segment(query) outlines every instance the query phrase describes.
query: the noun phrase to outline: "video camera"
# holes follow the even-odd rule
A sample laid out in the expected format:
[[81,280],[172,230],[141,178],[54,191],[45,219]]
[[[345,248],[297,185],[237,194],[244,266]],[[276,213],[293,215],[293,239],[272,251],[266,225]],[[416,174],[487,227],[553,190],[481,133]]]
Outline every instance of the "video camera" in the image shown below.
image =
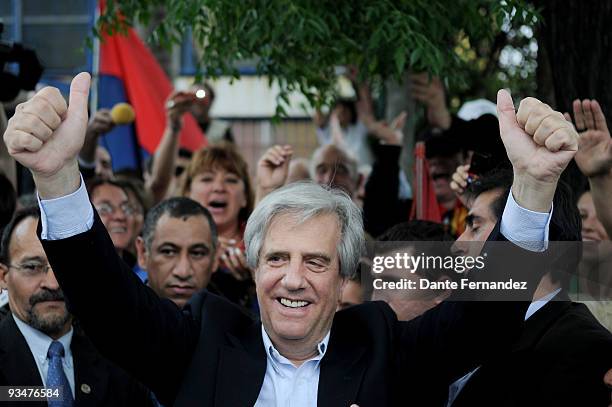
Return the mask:
[[[43,72],[43,68],[34,50],[26,48],[21,44],[4,41],[1,40],[4,29],[4,24],[0,21],[0,102],[7,102],[16,98],[20,90],[34,90]],[[14,74],[6,70],[7,63],[16,63],[18,66],[18,73]]]

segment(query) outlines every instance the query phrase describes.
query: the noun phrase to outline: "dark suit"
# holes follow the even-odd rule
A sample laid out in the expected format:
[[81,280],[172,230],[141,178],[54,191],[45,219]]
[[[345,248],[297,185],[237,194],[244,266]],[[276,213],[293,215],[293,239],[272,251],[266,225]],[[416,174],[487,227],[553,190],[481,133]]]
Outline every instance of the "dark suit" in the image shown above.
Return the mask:
[[578,406],[585,407],[608,406],[610,399],[610,392],[603,383],[603,376],[612,365],[612,334],[597,321],[584,304],[573,303],[566,298],[562,301],[550,301],[526,321],[525,329],[520,339],[513,347],[512,351],[481,367],[472,375],[453,403],[453,407],[492,406]]
[[[43,246],[73,314],[77,316],[88,336],[102,353],[130,372],[155,393],[163,404],[181,406],[254,406],[263,382],[267,364],[261,334],[261,325],[228,301],[207,292],[200,293],[181,311],[168,299],[161,300],[120,261],[100,218],[96,215],[92,230],[64,240],[43,241]],[[338,312],[334,318],[327,352],[321,362],[317,404],[322,407],[345,407],[356,402],[360,407],[440,405],[446,399],[446,390],[451,382],[477,366],[507,350],[520,333],[528,302],[495,302],[487,305],[477,302],[448,302],[409,322],[398,322],[391,308],[385,303],[375,302]],[[538,267],[541,256],[513,246],[512,263],[495,255],[488,256],[492,263],[497,258],[515,273],[512,277],[528,279],[532,293],[542,275],[528,271],[531,265]]]
[[[152,406],[150,392],[120,369],[101,357],[87,338],[75,329],[72,340],[71,345],[75,378],[75,406]],[[0,324],[0,386],[44,386],[34,358],[24,337],[19,330],[10,313]],[[0,403],[2,406],[14,404],[16,407],[29,405],[46,406],[47,402],[30,403],[16,402],[11,404],[7,403]]]

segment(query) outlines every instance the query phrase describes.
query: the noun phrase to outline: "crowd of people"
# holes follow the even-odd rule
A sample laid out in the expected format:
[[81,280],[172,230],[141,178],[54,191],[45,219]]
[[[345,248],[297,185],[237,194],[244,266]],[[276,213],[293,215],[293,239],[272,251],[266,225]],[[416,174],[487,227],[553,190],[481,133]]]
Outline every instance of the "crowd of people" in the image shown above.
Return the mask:
[[[292,145],[271,145],[257,163],[254,179],[227,123],[209,118],[210,103],[197,103],[191,93],[203,88],[212,99],[215,91],[206,83],[170,95],[166,107],[166,128],[157,148],[141,172],[112,170],[111,157],[98,140],[114,126],[108,110],[99,110],[88,119],[89,75],[80,73],[72,82],[68,103],[56,88],[46,87],[18,107],[5,128],[3,141],[10,156],[32,173],[37,192],[19,196],[9,178],[0,175],[0,287],[9,296],[0,316],[0,386],[61,387],[62,395],[48,398],[49,405],[254,406],[606,406],[612,403],[612,243],[612,139],[601,107],[596,100],[575,100],[571,114],[558,112],[533,97],[524,99],[516,112],[509,92],[499,91],[496,107],[475,118],[463,119],[449,111],[442,82],[425,74],[414,75],[410,86],[414,98],[425,106],[427,124],[421,135],[440,221],[416,219],[412,208],[418,192],[400,165],[406,116],[403,112],[389,124],[376,118],[368,84],[355,84],[356,100],[340,99],[327,113],[317,112],[314,118],[319,146],[309,158],[295,158]],[[453,289],[373,290],[372,247],[382,248],[386,256],[427,251],[459,257],[488,253],[487,271],[525,281],[527,289],[520,301],[500,301],[485,295],[467,300]],[[421,269],[411,273],[392,267],[384,275],[385,284],[425,280],[446,287],[464,277],[479,281],[483,274]],[[193,152],[180,148],[179,135],[186,114],[192,114],[208,137],[208,146]],[[555,241],[569,243],[559,256],[546,256]],[[576,165],[583,177],[568,179],[566,167]]]

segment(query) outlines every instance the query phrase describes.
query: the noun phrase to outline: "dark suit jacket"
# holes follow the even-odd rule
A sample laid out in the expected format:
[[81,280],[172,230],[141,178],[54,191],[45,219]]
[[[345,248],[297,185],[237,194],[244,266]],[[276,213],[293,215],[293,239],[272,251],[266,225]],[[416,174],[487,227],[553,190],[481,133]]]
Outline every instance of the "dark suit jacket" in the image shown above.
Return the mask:
[[[101,357],[84,335],[75,329],[71,344],[71,349],[73,356],[75,379],[75,406],[152,406],[150,392],[120,369]],[[19,330],[10,313],[0,324],[0,386],[42,386],[43,383],[35,361],[25,339]],[[24,406],[46,406],[47,402],[15,402],[13,403],[0,403],[3,406],[7,405]]]
[[[207,292],[200,293],[181,311],[169,300],[161,300],[121,262],[103,225],[96,214],[92,230],[67,239],[42,242],[50,263],[67,299],[69,309],[79,320],[88,336],[103,354],[132,374],[153,391],[164,405],[189,406],[253,406],[259,394],[266,370],[266,356],[261,337],[260,322],[254,320],[228,301]],[[387,304],[375,301],[336,313],[326,354],[321,363],[317,404],[322,407],[344,407],[357,402],[361,407],[439,405],[446,397],[446,389],[450,383],[475,367],[507,350],[520,334],[528,302],[495,302],[488,304],[477,302],[447,302],[409,322],[398,322],[394,313]],[[539,266],[540,255],[513,246],[511,261],[490,251],[488,257],[492,268],[506,266],[513,278],[530,280],[529,299],[542,274],[527,271]]]
[[563,300],[549,302],[528,319],[523,334],[511,351],[482,366],[469,379],[453,404],[453,407],[492,406],[556,406],[607,407],[610,400],[610,390],[603,384],[603,376],[612,365],[612,334],[597,321],[584,304],[574,303],[563,297]]

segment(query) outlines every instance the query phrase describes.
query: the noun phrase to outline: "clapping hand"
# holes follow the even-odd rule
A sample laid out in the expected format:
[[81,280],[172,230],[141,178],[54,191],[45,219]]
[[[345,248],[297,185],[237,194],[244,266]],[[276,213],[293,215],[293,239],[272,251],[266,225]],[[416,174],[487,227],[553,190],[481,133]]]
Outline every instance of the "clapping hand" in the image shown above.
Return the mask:
[[237,280],[242,281],[252,278],[252,271],[247,264],[245,254],[240,248],[236,246],[237,242],[233,239],[227,239],[219,236],[219,240],[221,253],[220,257],[226,267],[232,276],[234,276]]

